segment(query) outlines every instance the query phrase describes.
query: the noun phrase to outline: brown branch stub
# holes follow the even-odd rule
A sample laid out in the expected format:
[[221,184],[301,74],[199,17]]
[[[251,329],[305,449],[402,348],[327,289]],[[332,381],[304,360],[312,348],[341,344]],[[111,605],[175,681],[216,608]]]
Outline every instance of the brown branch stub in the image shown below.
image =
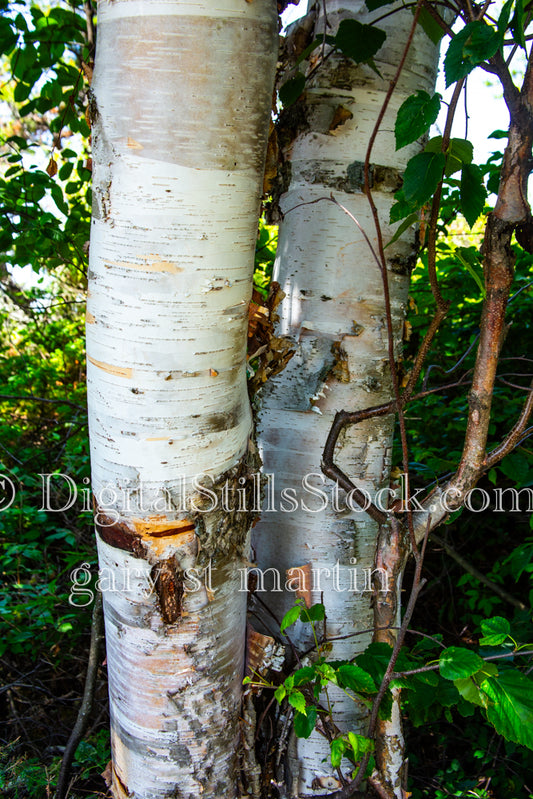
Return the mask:
[[173,559],[169,559],[158,563],[151,569],[151,575],[156,593],[158,597],[161,615],[165,624],[172,624],[177,622],[181,618],[182,608],[182,600],[184,591],[183,578],[183,572],[175,563]]

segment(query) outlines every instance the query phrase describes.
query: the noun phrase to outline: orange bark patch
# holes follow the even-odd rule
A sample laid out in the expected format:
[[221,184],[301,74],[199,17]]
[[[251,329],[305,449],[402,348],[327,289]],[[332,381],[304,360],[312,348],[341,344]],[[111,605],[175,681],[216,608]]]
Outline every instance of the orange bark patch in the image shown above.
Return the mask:
[[348,120],[353,118],[353,113],[340,104],[336,109],[333,117],[329,127],[329,132],[335,131],[338,127],[342,125]]
[[292,591],[294,591],[297,598],[303,599],[307,608],[311,607],[312,600],[311,593],[311,564],[308,563],[300,567],[292,567],[286,570],[287,588]]
[[127,378],[131,379],[133,371],[130,367],[121,367],[96,360],[90,356],[87,357],[90,363],[108,373]]
[[151,517],[147,519],[132,519],[131,522],[135,535],[139,536],[142,541],[155,556],[160,557],[170,545],[174,549],[196,545],[195,523],[187,519],[174,521],[170,521],[163,517]]
[[153,259],[153,261],[141,263],[128,262],[122,261],[106,261],[106,267],[115,266],[130,269],[134,269],[149,272],[156,272],[179,273],[183,271],[183,268],[176,265],[175,263],[165,260],[159,256],[152,254],[148,257]]

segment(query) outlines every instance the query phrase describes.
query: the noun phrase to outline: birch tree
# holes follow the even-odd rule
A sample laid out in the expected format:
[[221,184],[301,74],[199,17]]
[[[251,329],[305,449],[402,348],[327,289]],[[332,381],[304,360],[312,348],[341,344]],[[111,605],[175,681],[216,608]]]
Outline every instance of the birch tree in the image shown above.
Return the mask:
[[[399,11],[371,28],[371,17],[360,2],[332,2],[315,18],[313,35],[335,35],[341,22],[347,32],[354,21],[353,46],[360,63],[375,55],[376,66],[355,63],[342,54],[331,56],[306,83],[303,97],[285,112],[285,127],[293,126],[290,137],[282,130],[286,173],[291,174],[280,201],[281,221],[275,277],[285,295],[279,309],[281,333],[294,339],[295,353],[284,371],[265,388],[258,433],[265,471],[298,496],[298,509],[288,513],[287,502],[264,514],[254,534],[258,563],[264,569],[274,566],[282,573],[311,564],[311,572],[302,573],[310,601],[326,604],[328,638],[335,638],[331,658],[349,660],[372,639],[373,615],[371,600],[378,525],[352,497],[327,486],[321,471],[322,451],[337,409],[386,404],[393,396],[390,360],[398,358],[407,298],[408,277],[414,255],[412,235],[408,234],[387,250],[387,279],[390,295],[390,314],[388,320],[381,271],[374,254],[378,247],[372,212],[363,190],[366,152],[391,81],[396,78],[414,18],[409,10]],[[417,87],[431,92],[435,80],[437,48],[420,28],[375,139],[370,165],[372,190],[386,236],[390,236],[386,221],[408,159],[416,152],[417,143],[395,154],[394,123],[398,107]],[[393,423],[390,413],[346,431],[335,456],[345,472],[358,478],[358,485],[374,500],[380,490],[382,507],[387,507]],[[310,794],[313,790],[341,788],[338,776],[329,766],[329,743],[317,731],[308,739],[299,739],[292,764],[293,796]],[[335,721],[341,730],[362,730],[368,711],[339,692],[335,698]],[[285,593],[269,593],[268,601],[280,619],[294,603],[294,580]],[[304,626],[291,635],[295,644],[305,648],[311,644]],[[384,575],[380,591],[397,590]],[[395,735],[400,738],[399,716],[394,712]],[[401,767],[391,763],[399,785]]]
[[246,335],[258,211],[277,48],[277,13],[271,0],[225,0],[221,3],[147,0],[100,1],[98,9],[98,40],[91,104],[94,156],[94,203],[91,237],[87,340],[90,435],[95,514],[105,618],[112,739],[112,788],[114,797],[234,797],[239,705],[243,667],[246,593],[240,590],[240,568],[247,557],[249,516],[234,509],[234,490],[246,490],[254,465],[249,444],[251,421],[245,374]]

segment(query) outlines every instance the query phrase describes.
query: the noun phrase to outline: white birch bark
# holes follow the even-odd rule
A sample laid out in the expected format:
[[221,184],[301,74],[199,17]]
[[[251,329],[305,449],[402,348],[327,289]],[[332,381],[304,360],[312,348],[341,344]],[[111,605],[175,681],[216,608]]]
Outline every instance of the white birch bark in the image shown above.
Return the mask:
[[[412,21],[412,12],[404,10],[378,24],[387,32],[387,40],[375,59],[382,78],[365,65],[357,67],[341,57],[334,57],[316,72],[294,113],[300,131],[284,152],[290,166],[290,182],[279,206],[285,215],[280,228],[275,278],[287,296],[280,307],[280,333],[294,337],[297,352],[283,372],[266,385],[257,432],[266,473],[274,473],[279,489],[293,488],[299,500],[299,510],[285,513],[278,494],[277,511],[265,512],[253,535],[258,565],[263,569],[274,566],[281,571],[311,563],[313,571],[312,602],[325,601],[328,637],[358,635],[334,642],[331,659],[349,659],[369,644],[373,622],[370,577],[375,555],[377,525],[361,509],[335,510],[335,497],[320,470],[322,451],[336,410],[359,410],[389,401],[392,397],[382,276],[358,227],[332,202],[307,203],[332,195],[356,217],[376,248],[375,228],[363,188],[363,166],[367,145],[389,83],[396,70]],[[394,123],[398,107],[417,88],[432,92],[436,71],[437,50],[422,31],[418,33],[379,133],[372,153],[373,191],[386,242],[390,238],[389,213],[405,162],[417,151],[417,144],[395,152]],[[344,432],[335,456],[342,469],[376,501],[379,488],[381,506],[387,509],[393,416],[369,420]],[[292,765],[292,797],[331,791],[341,785],[329,762],[329,745],[317,732],[307,740],[298,739]],[[408,274],[413,260],[412,232],[386,250],[396,351],[398,356],[407,297]],[[339,694],[334,696],[333,720],[341,730],[364,732],[365,710]],[[363,23],[370,20],[360,0],[328,0],[326,8],[332,34],[342,17],[354,15]],[[401,727],[398,712],[394,713],[392,734],[399,735],[390,755],[394,795],[401,798]],[[263,596],[280,619],[294,602],[294,595],[287,591]],[[298,645],[309,646],[308,626],[300,625],[287,631]],[[354,115],[333,131],[328,130],[339,104]],[[326,494],[312,497],[301,479],[315,473],[310,482]],[[315,32],[324,32],[324,21],[319,18]],[[339,491],[340,507],[345,495]]]
[[251,423],[245,376],[246,336],[260,193],[277,49],[277,13],[272,0],[114,0],[101,0],[98,5],[98,45],[91,103],[94,156],[94,194],[87,321],[87,353],[92,475],[105,616],[111,716],[114,797],[149,799],[235,796],[235,767],[243,661],[246,596],[240,589],[242,560],[247,557],[248,515],[223,509],[223,485],[228,484],[229,508],[236,505],[234,489],[247,485],[248,447]]

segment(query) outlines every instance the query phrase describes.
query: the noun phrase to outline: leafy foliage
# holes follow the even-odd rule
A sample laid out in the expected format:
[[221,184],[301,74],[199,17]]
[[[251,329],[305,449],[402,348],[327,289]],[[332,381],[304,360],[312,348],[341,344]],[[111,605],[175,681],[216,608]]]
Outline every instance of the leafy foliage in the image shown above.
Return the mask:
[[[84,389],[83,312],[91,197],[87,110],[92,51],[82,2],[39,4],[0,1],[0,51],[3,56],[3,100],[11,118],[3,126],[0,196],[4,212],[0,233],[1,338],[0,381],[2,473],[15,485],[15,502],[0,514],[2,662],[16,712],[2,707],[14,743],[4,751],[0,765],[0,788],[6,796],[39,799],[53,788],[60,762],[52,747],[63,745],[72,723],[72,709],[61,695],[81,691],[89,610],[69,603],[70,572],[82,562],[95,565],[89,513],[76,504],[62,511],[41,509],[42,474],[68,474],[80,489],[89,475]],[[447,536],[460,528],[467,555],[482,565],[489,579],[524,597],[525,611],[513,611],[471,574],[452,569],[440,551],[430,554],[428,590],[416,623],[431,636],[401,650],[392,686],[401,687],[408,739],[419,742],[410,751],[413,796],[524,796],[522,776],[532,772],[532,693],[521,642],[532,638],[529,608],[533,598],[533,539],[525,513],[493,514],[464,513],[449,520]],[[453,382],[459,367],[470,373],[483,293],[480,223],[490,193],[498,190],[502,153],[496,153],[484,164],[473,164],[472,144],[465,139],[436,136],[408,164],[390,216],[403,233],[415,221],[421,223],[420,238],[424,246],[428,207],[444,176],[436,256],[436,275],[453,308],[431,348],[422,381],[427,390]],[[328,641],[321,638],[325,610],[321,603],[307,609],[301,602],[282,619],[282,634],[296,622],[313,625],[316,659],[284,676],[277,685],[260,679],[293,714],[295,734],[306,739],[329,713],[321,699],[333,685],[369,708],[374,700],[390,660],[391,646],[375,642],[350,662],[328,662]],[[461,447],[467,403],[460,378],[455,384],[411,403],[411,464],[415,485],[439,479],[455,466]],[[508,364],[495,391],[491,441],[498,442],[518,416],[519,400],[508,378],[525,386],[528,377],[524,344],[531,336],[533,267],[531,255],[513,240],[516,263],[515,295],[509,306],[509,328],[503,345]],[[444,62],[448,86],[497,54],[507,36],[526,49],[524,2],[507,0],[495,27],[482,19],[469,21],[451,39]],[[319,48],[369,66],[386,38],[378,27],[344,19],[335,36],[317,37],[302,54],[296,72],[280,89],[281,104],[296,105],[306,88],[303,60]],[[402,104],[394,128],[399,149],[427,135],[439,112],[442,98],[418,90]],[[433,312],[427,251],[423,251],[411,285],[410,341],[405,346],[403,367],[406,373]],[[533,485],[533,455],[526,440],[517,451],[492,468],[480,487],[524,488]],[[77,777],[95,791],[90,775],[104,768],[108,755],[107,732],[99,729],[77,749]],[[352,730],[331,738],[331,765],[355,764],[373,749],[373,740]],[[275,253],[276,230],[262,221],[257,242],[255,284],[266,298]],[[423,7],[419,21],[433,41],[443,37],[443,30]],[[55,477],[51,499],[56,508],[68,502],[68,484]],[[34,709],[30,735],[22,734],[17,718],[29,704]],[[38,667],[44,676],[29,689],[20,686],[21,676]],[[432,773],[432,792],[417,783],[416,771]],[[391,694],[387,691],[381,705],[382,718],[391,712]],[[389,0],[366,0],[370,11],[390,5]],[[35,275],[26,286],[19,270],[24,267]],[[482,773],[497,793],[478,784]],[[467,231],[457,214],[461,213],[472,230]],[[507,132],[495,132],[495,139],[505,139]]]
[[[0,589],[0,655],[7,688],[0,698],[7,733],[13,741],[0,765],[0,780],[2,796],[39,799],[53,791],[61,760],[56,747],[63,747],[74,724],[77,705],[70,697],[82,695],[91,608],[87,603],[71,604],[71,572],[84,562],[96,572],[90,503],[88,499],[89,463],[85,390],[84,320],[91,195],[91,166],[86,113],[93,44],[89,39],[88,11],[82,2],[61,3],[2,2],[0,20],[0,52],[2,59],[2,122],[0,192],[3,214],[0,229],[0,410],[0,472],[1,476],[0,551],[2,562]],[[104,787],[95,769],[103,770],[109,754],[108,731],[96,729],[76,754],[74,796],[79,785],[87,791]],[[101,682],[96,695],[104,726],[106,714],[105,686]],[[18,720],[31,706],[31,723],[20,726]]]
[[465,77],[478,65],[492,57],[500,47],[500,37],[497,31],[483,20],[475,20],[466,24],[464,28],[454,36],[449,45],[444,64],[447,86]]
[[413,142],[427,132],[432,124],[436,122],[440,109],[441,96],[435,93],[432,98],[427,92],[420,90],[408,97],[399,109],[395,125],[396,148],[399,149]]

